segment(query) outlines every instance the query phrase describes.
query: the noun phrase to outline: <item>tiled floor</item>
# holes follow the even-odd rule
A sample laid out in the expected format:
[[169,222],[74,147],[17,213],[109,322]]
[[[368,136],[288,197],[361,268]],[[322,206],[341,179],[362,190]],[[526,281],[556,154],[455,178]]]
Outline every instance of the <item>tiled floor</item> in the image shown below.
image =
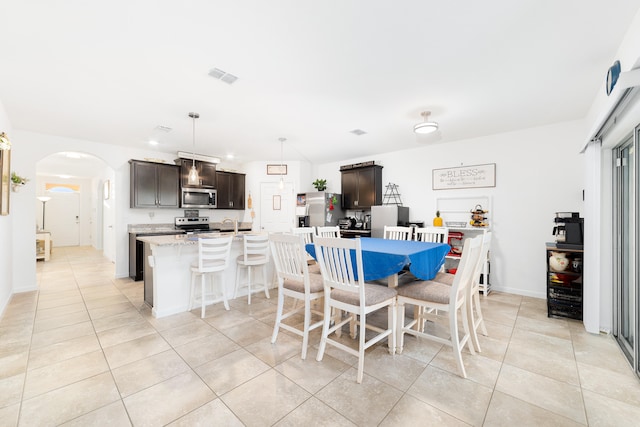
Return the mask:
[[391,357],[381,344],[367,351],[363,384],[355,383],[355,358],[330,347],[322,363],[315,360],[319,333],[314,334],[307,361],[299,358],[301,339],[281,332],[276,345],[269,344],[277,298],[256,297],[250,307],[245,299],[232,301],[229,313],[219,305],[209,308],[203,321],[195,311],[155,320],[143,302],[141,282],[113,279],[113,267],[96,250],[84,247],[56,249],[50,262],[38,262],[39,292],[15,294],[0,322],[0,426],[74,425],[149,426],[239,425],[260,426],[336,425],[385,426],[423,425],[546,426],[623,426],[640,424],[640,384],[610,336],[587,334],[579,322],[546,318],[545,301],[496,292],[482,299],[489,337],[481,337],[482,354],[464,356],[469,379],[459,378],[450,348],[407,337],[403,354]]

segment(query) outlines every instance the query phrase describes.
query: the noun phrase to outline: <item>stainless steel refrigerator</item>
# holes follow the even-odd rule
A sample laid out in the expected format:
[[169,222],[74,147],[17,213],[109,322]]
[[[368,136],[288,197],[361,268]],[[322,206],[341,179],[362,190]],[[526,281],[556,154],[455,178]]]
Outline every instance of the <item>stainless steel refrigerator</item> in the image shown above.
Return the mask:
[[409,207],[393,205],[383,205],[379,206],[371,206],[371,236],[380,238],[384,237],[384,226],[409,226]]
[[317,227],[337,225],[339,219],[344,218],[345,214],[341,204],[341,195],[337,193],[321,192],[312,192],[310,193],[306,193],[306,211],[309,218],[309,226],[313,226]]

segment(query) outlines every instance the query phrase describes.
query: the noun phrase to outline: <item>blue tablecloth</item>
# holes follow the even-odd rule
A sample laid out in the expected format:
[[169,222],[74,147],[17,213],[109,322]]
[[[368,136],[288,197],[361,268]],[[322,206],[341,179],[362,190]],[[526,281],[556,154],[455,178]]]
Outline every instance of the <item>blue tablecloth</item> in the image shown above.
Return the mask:
[[[364,274],[366,281],[382,279],[397,273],[402,270],[404,266],[409,265],[409,269],[417,278],[431,281],[444,263],[446,254],[450,251],[450,246],[447,244],[374,238],[361,237],[361,242]],[[313,244],[306,244],[306,251],[315,258],[315,248]]]

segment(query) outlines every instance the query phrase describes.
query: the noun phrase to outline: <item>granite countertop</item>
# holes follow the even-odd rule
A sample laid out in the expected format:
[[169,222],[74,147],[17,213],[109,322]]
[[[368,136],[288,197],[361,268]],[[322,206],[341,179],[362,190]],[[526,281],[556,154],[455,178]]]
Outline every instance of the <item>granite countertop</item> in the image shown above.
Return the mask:
[[166,235],[152,236],[143,236],[137,237],[140,241],[154,245],[161,246],[173,246],[196,245],[199,238],[210,238],[223,237],[233,235],[235,241],[241,241],[244,235],[257,235],[263,233],[245,231],[236,233],[230,232],[217,232],[193,234]]
[[174,224],[169,223],[165,224],[128,224],[128,232],[137,234],[156,233],[180,233],[180,231],[175,229]]
[[[128,233],[139,234],[184,234],[185,230],[177,230],[174,225],[174,224],[169,223],[164,224],[128,224]],[[212,231],[230,232],[234,232],[234,224],[228,222],[224,223],[220,222],[210,222],[209,226]],[[238,222],[238,231],[251,231],[253,224],[252,222]]]

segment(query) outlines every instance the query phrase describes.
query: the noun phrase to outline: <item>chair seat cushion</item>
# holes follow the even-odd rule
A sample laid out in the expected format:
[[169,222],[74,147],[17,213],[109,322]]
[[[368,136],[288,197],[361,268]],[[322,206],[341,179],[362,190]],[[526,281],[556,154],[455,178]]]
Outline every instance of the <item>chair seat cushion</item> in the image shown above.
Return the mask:
[[450,298],[451,286],[446,284],[433,281],[418,281],[398,288],[397,289],[398,296],[442,304],[449,304]]
[[308,266],[308,270],[310,274],[321,274],[320,265],[314,262],[313,264],[309,264]]
[[451,286],[453,283],[455,275],[454,274],[446,273],[438,272],[433,280],[433,281],[445,284]]
[[[310,293],[315,293],[323,291],[324,285],[322,276],[319,274],[309,274],[310,288]],[[304,282],[299,280],[285,279],[283,283],[283,287],[287,289],[301,293],[305,292],[304,286]]]
[[237,258],[237,263],[243,265],[255,265],[267,263],[267,258],[265,255],[257,254],[248,254],[247,256],[247,260],[245,263],[244,253],[243,255],[239,255]]
[[[365,284],[365,306],[371,306],[396,297],[396,290],[394,289],[379,285],[371,284]],[[359,305],[359,294],[356,292],[352,292],[335,289],[331,291],[331,298],[338,301],[353,305]]]
[[[203,272],[205,272],[213,270],[218,271],[221,269],[226,268],[226,260],[207,260],[203,262]],[[191,262],[191,269],[195,272],[199,272],[199,266],[198,261]]]

